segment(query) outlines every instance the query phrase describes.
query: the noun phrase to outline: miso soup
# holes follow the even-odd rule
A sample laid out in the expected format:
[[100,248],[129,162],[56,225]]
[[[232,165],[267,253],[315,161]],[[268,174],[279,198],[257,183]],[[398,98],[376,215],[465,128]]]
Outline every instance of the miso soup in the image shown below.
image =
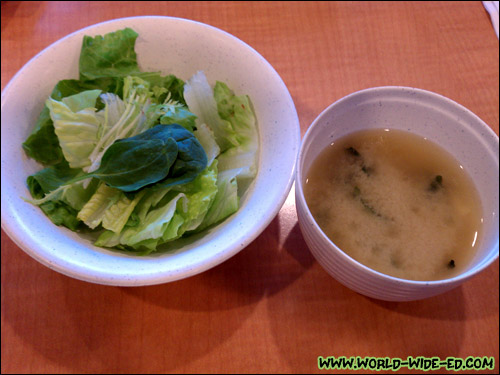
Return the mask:
[[438,280],[453,277],[462,271],[470,264],[477,250],[481,236],[482,212],[480,198],[470,178],[456,160],[443,149],[428,140],[407,132],[396,130],[378,129],[356,132],[337,140],[320,153],[308,172],[304,189],[306,200],[313,216],[323,231],[340,249],[359,262],[382,273],[401,278],[415,280]]

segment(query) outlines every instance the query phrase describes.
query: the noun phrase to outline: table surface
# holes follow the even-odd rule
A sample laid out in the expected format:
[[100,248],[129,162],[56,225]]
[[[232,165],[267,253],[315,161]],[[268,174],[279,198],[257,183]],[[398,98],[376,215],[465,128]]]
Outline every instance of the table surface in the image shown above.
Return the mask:
[[[29,257],[2,231],[1,244],[1,373],[157,373],[239,373],[243,372],[300,373],[318,372],[318,356],[424,357],[451,357],[486,356],[495,358],[494,373],[499,371],[499,261],[476,277],[448,293],[422,301],[396,303],[371,300],[348,289],[329,276],[311,256],[298,226],[292,193],[277,216],[256,240],[230,260],[197,276],[164,285],[132,288],[102,286],[78,281],[50,270]],[[50,44],[75,30],[109,19],[140,15],[164,15],[192,19],[223,29],[251,45],[271,63],[287,85],[298,111],[302,135],[317,115],[331,103],[348,94],[369,87],[387,85],[412,86],[440,93],[472,110],[499,134],[499,43],[482,2],[453,3],[427,2],[330,3],[326,2],[221,2],[16,2],[1,2],[1,89],[30,58]]]

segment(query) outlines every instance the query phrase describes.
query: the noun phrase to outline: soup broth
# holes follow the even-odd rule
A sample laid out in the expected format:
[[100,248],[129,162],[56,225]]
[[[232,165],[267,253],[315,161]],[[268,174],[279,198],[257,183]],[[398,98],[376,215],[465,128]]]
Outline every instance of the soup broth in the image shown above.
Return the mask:
[[425,139],[410,133],[397,130],[378,129],[357,132],[346,136],[332,144],[321,152],[308,171],[304,191],[307,203],[313,216],[323,231],[340,249],[359,262],[377,271],[400,278],[415,280],[438,280],[453,277],[462,271],[470,264],[478,247],[481,235],[482,210],[479,196],[471,180],[455,159],[440,147]]

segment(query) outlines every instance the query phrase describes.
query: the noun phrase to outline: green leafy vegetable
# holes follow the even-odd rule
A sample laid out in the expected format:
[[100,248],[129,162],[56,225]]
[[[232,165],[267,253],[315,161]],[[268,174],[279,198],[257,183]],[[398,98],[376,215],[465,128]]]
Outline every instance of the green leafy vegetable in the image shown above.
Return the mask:
[[215,140],[214,134],[209,127],[205,124],[200,124],[194,132],[193,132],[196,137],[202,146],[207,156],[207,164],[211,165],[214,160],[219,156],[220,152],[220,148]]
[[74,209],[70,206],[62,201],[49,201],[39,205],[42,210],[50,219],[54,224],[59,225],[65,226],[71,230],[76,231],[80,226],[81,222],[77,219],[77,215],[78,211]]
[[[124,79],[128,76],[139,76],[153,87],[163,88],[162,94],[157,99],[160,104],[169,94],[172,99],[184,104],[183,92],[184,82],[180,79],[172,75],[163,77],[157,73],[141,72],[138,66],[136,54],[134,50],[137,33],[131,29],[127,28],[103,36],[89,37],[84,37],[80,57],[80,80],[63,80],[57,83],[49,97],[60,102],[63,98],[89,90],[99,89],[103,92],[123,97]],[[45,165],[54,165],[63,160],[64,156],[54,129],[53,123],[50,117],[48,108],[44,106],[32,132],[23,144],[23,148],[28,156]],[[103,107],[103,103],[98,98],[96,107],[99,111]]]
[[[192,181],[198,174],[206,168],[207,164],[207,158],[204,149],[193,134],[185,129],[181,126],[176,124],[171,125],[159,125],[149,130],[157,136],[164,139],[168,137],[173,139],[177,142],[178,150],[178,155],[172,167],[172,170],[167,179],[160,182],[157,187],[163,188]],[[136,137],[141,136],[146,133],[143,133]]]
[[139,68],[135,51],[137,32],[127,28],[101,36],[84,36],[79,63],[79,79],[60,80],[55,86],[37,120],[34,129],[23,144],[26,154],[47,167],[27,178],[27,184],[33,199],[28,201],[39,206],[54,223],[76,231],[83,227],[101,231],[95,245],[147,254],[157,250],[159,246],[185,235],[201,231],[220,222],[238,210],[240,196],[257,171],[258,141],[256,118],[248,95],[238,96],[221,81],[211,88],[203,72],[197,72],[187,83],[173,75],[162,76],[157,72],[143,72]]
[[77,218],[85,223],[89,228],[94,229],[101,223],[107,210],[119,200],[122,193],[117,189],[112,188],[102,183],[101,183],[96,191],[82,208],[78,214]]
[[125,140],[118,140],[108,149],[104,155],[99,169],[86,175],[97,178],[105,182],[110,186],[125,191],[134,191],[139,189],[144,186],[157,182],[165,178],[177,156],[178,148],[175,140],[170,138],[165,141],[157,139],[145,140],[137,140],[132,137]]
[[236,147],[231,148],[220,155],[219,160],[219,170],[223,171],[228,170],[238,170],[235,176],[239,179],[247,179],[255,177],[257,168],[258,134],[256,128],[256,120],[249,97],[245,95],[237,97],[227,85],[221,82],[216,82],[214,89],[214,96],[217,103],[218,112],[221,117],[230,123],[235,132],[235,137],[238,143]]
[[354,186],[351,194],[354,199],[359,199],[360,202],[367,212],[378,217],[383,217],[369,202],[365,197],[363,197],[361,190],[358,186]]
[[41,163],[44,165],[51,165],[59,163],[64,159],[61,147],[60,147],[58,138],[55,133],[53,123],[50,117],[50,113],[48,108],[45,105],[39,116],[34,129],[30,135],[23,144],[23,148],[28,156]]
[[161,124],[166,124],[164,125],[173,124],[177,124],[182,126],[191,132],[193,132],[196,127],[195,120],[196,116],[190,112],[183,106],[169,106],[159,120]]
[[144,190],[135,195],[134,199],[129,199],[124,193],[117,189],[112,188],[102,183],[97,190],[79,212],[77,218],[83,221],[86,225],[92,229],[96,228],[100,223],[106,229],[119,233],[124,227],[132,213],[135,207],[141,199],[145,192]]
[[202,72],[198,72],[185,84],[184,91],[184,97],[189,108],[197,117],[197,124],[205,124],[209,126],[213,132],[216,140],[222,151],[238,145],[235,131],[232,127],[230,122],[221,118],[218,113],[217,104],[214,97],[214,91],[210,86],[205,76]]
[[236,177],[238,170],[232,170],[220,172],[217,177],[217,191],[214,200],[202,222],[196,231],[201,231],[208,227],[220,222],[237,211],[239,206],[238,188],[237,187]]
[[57,83],[52,92],[51,97],[52,98],[59,101],[66,97],[80,93],[84,91],[97,89],[107,93],[113,93],[122,97],[123,89],[123,78],[113,77],[103,77],[92,80],[84,80],[84,81],[72,79],[68,80],[62,80]]
[[67,182],[73,179],[82,172],[81,170],[69,168],[68,162],[64,161],[56,165],[45,168],[28,177],[27,184],[33,197],[39,198],[43,196],[43,194],[47,193],[56,189]]
[[[38,118],[33,131],[23,144],[23,148],[29,157],[45,165],[52,165],[58,163],[64,159],[61,147],[59,145],[59,141],[55,133],[53,124],[48,107],[45,105]],[[123,89],[123,80],[111,77],[104,78],[85,82],[76,80],[61,80],[54,88],[49,98],[60,101],[64,98],[88,90],[99,89],[104,92],[121,94]],[[98,100],[98,107],[100,106]]]
[[127,192],[136,191],[147,185],[159,182],[158,188],[163,188],[192,181],[206,166],[207,160],[204,150],[193,134],[179,125],[158,125],[133,137],[117,140],[105,152],[99,168],[95,171],[78,175],[58,187],[63,187],[93,177],[105,182],[109,186]]
[[184,81],[173,75],[162,76],[156,73],[145,74],[141,73],[140,77],[150,83],[151,87],[155,87],[159,88],[156,103],[163,103],[172,100],[185,106],[186,104],[184,97]]
[[165,178],[169,173],[171,167],[176,160],[179,148],[175,139],[169,136],[170,132],[167,126],[160,125],[136,136],[124,139],[119,139],[110,146],[104,154],[100,167],[96,171],[85,174],[70,181],[69,183],[73,183],[90,177],[94,177],[103,181],[110,186],[128,192],[137,190],[145,186],[159,181]]
[[[120,233],[110,231],[102,232],[95,245],[107,247],[120,247],[146,254],[157,249],[159,245],[178,238],[188,231],[192,231],[200,225],[211,205],[217,192],[217,171],[216,162],[207,168],[189,183],[162,189],[154,189],[148,188],[143,190],[144,195],[135,208],[135,214],[130,216],[128,223],[133,222],[132,226],[127,224]],[[134,223],[139,218],[139,224]]]
[[137,62],[137,57],[134,49],[136,39],[138,34],[129,28],[113,32],[102,36],[98,35],[94,37],[84,36],[82,48],[79,62],[80,80],[92,80],[104,77],[124,77],[140,71]]
[[46,105],[49,109],[54,128],[60,144],[64,157],[72,168],[81,168],[91,164],[88,158],[94,147],[97,140],[97,135],[99,127],[99,121],[96,115],[95,108],[96,101],[101,92],[100,90],[88,90],[77,94],[66,97],[60,101],[50,98],[47,100]]
[[[83,189],[80,185],[76,185],[63,193],[59,200],[53,200],[42,203],[40,207],[49,218],[57,225],[63,225],[72,230],[76,230],[79,226],[80,222],[77,218],[78,210],[80,210],[93,192],[95,185],[90,185],[87,189]],[[28,177],[27,181],[28,187],[32,196],[37,199],[42,199],[46,193],[55,190],[82,172],[81,170],[71,169],[65,161],[55,166],[48,167]]]
[[151,125],[146,123],[144,113],[150,99],[151,95],[149,83],[138,77],[128,76],[124,78],[123,90],[124,100],[121,99],[116,95],[109,93],[100,96],[105,105],[104,110],[96,115],[100,116],[101,124],[94,147],[89,156],[90,166],[85,170],[89,172],[96,170],[99,166],[102,158],[107,149],[115,140],[134,136],[149,128]]
[[360,154],[355,148],[351,146],[351,147],[346,148],[345,150],[348,154],[352,156],[359,157],[360,155]]
[[432,192],[436,192],[442,188],[443,186],[443,179],[441,175],[437,175],[431,182],[428,190]]

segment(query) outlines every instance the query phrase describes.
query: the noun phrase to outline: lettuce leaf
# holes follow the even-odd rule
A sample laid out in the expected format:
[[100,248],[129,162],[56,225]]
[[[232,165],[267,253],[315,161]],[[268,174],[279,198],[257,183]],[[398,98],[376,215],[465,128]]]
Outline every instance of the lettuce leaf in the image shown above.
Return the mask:
[[219,156],[220,152],[220,148],[215,140],[214,134],[209,127],[205,124],[199,124],[196,129],[193,133],[203,148],[207,156],[207,164],[211,165],[214,160]]
[[191,78],[187,81],[184,87],[184,97],[189,109],[197,116],[196,125],[207,124],[213,132],[217,143],[222,151],[224,151],[239,144],[234,130],[230,122],[221,118],[218,113],[217,104],[215,100],[213,90],[210,86],[203,72],[199,71]]
[[[213,201],[217,192],[217,161],[210,166],[195,179],[189,183],[159,190],[147,188],[142,198],[135,208],[135,212],[139,220],[139,225],[124,226],[123,232],[119,234],[108,231],[101,234],[96,242],[96,246],[113,247],[119,247],[136,251],[146,254],[157,249],[157,246],[181,237],[185,232],[194,230],[201,224]],[[133,221],[137,220],[132,216]]]
[[68,162],[64,161],[56,165],[45,168],[28,177],[27,182],[28,187],[32,196],[36,198],[41,198],[45,194],[57,189],[59,187],[77,176],[81,173],[81,170],[69,168]]
[[108,186],[103,183],[101,183],[96,191],[89,200],[78,213],[77,218],[85,223],[89,228],[94,229],[101,223],[106,212],[110,207],[118,201],[123,193],[119,190]]
[[[79,184],[71,187],[65,191],[56,199],[41,204],[40,207],[47,216],[57,225],[62,225],[67,227],[72,230],[76,230],[79,226],[80,222],[77,218],[78,212],[88,200],[95,189],[95,184],[91,184],[86,190]],[[46,168],[28,177],[27,182],[28,187],[32,196],[39,199],[44,197],[44,195],[54,190],[82,172],[79,170],[69,168],[67,162],[63,161],[57,165]]]
[[236,175],[238,174],[238,170],[232,170],[228,171],[223,171],[218,173],[216,183],[216,194],[210,207],[199,226],[194,230],[197,232],[201,231],[220,222],[237,211],[239,207],[238,184],[237,186]]
[[100,127],[97,136],[98,139],[100,139],[111,130],[112,126],[116,124],[120,119],[126,110],[126,104],[118,95],[111,93],[104,93],[100,95],[100,99],[104,104],[104,108],[98,112],[96,115],[100,123]]
[[138,76],[149,82],[152,88],[160,88],[161,93],[156,96],[156,103],[163,103],[171,100],[181,104],[185,106],[187,105],[184,98],[184,84],[185,84],[183,80],[173,75],[162,76],[157,73],[152,73],[146,74],[142,73]]
[[[58,139],[54,131],[54,128],[49,109],[45,105],[38,118],[34,128],[22,146],[28,156],[44,165],[53,165],[61,162],[64,158]],[[82,91],[95,88],[95,87],[82,86],[78,80],[62,80],[56,84],[50,96],[51,99],[60,100],[65,97],[76,94]]]
[[218,190],[217,179],[217,161],[215,160],[210,166],[193,181],[191,183],[175,186],[172,190],[181,192],[185,194],[187,203],[185,211],[180,211],[179,215],[183,217],[184,223],[180,228],[181,234],[187,231],[191,231],[197,229],[202,222],[205,216],[212,204]]
[[258,136],[256,124],[256,118],[248,95],[236,96],[230,88],[224,83],[220,82],[216,82],[214,89],[214,96],[217,103],[218,112],[221,117],[230,122],[236,134],[238,145],[221,154],[219,158],[219,170],[223,171],[230,170],[238,170],[237,178],[240,180],[254,178],[257,170],[258,148]]
[[[98,35],[94,37],[85,36],[82,45],[79,62],[79,73],[80,81],[84,82],[93,81],[100,81],[101,85],[107,83],[112,86],[111,82],[106,81],[119,80],[129,76],[136,76],[148,82],[152,88],[155,87],[163,88],[166,90],[157,99],[158,104],[163,102],[169,93],[172,99],[185,105],[183,94],[184,88],[184,81],[173,75],[162,76],[157,72],[142,72],[138,66],[137,57],[135,50],[135,45],[138,34],[133,30],[129,28],[119,30],[103,35]],[[112,92],[120,95],[119,87],[117,84],[117,90],[102,90],[106,92]]]
[[93,229],[102,223],[102,227],[116,233],[120,233],[124,227],[138,202],[139,202],[146,191],[139,192],[131,200],[125,193],[101,183],[99,187],[84,206],[82,207],[77,216],[78,219],[83,221],[87,226]]
[[[28,156],[44,165],[53,165],[61,162],[64,158],[58,139],[55,133],[53,124],[49,110],[45,104],[31,133],[23,144],[23,148]],[[114,77],[107,77],[89,81],[69,80],[62,80],[58,82],[51,93],[50,98],[60,101],[66,97],[80,93],[87,90],[99,89],[104,92],[117,94],[121,96],[123,89],[123,79]],[[97,104],[98,109],[102,108],[102,104],[98,99]]]
[[110,94],[101,95],[101,99],[104,103],[105,107],[97,116],[101,123],[96,142],[92,151],[89,156],[90,162],[89,167],[84,169],[88,172],[96,171],[100,166],[101,160],[107,150],[116,140],[131,137],[147,130],[148,126],[145,126],[146,120],[144,113],[148,108],[151,95],[149,83],[137,77],[127,76],[123,82],[123,94],[125,98],[123,101],[116,95]]
[[[82,170],[69,168],[68,162],[64,161],[57,165],[45,168],[28,177],[27,184],[31,194],[35,198],[43,198],[45,194],[52,192],[76,177],[82,174]],[[97,181],[93,179],[88,186],[84,188],[83,184],[74,184],[64,189],[56,196],[51,200],[55,201],[59,200],[67,204],[78,212],[90,198],[97,188]]]
[[123,77],[140,72],[137,62],[137,57],[135,51],[135,42],[138,35],[135,31],[129,28],[125,29],[103,35],[105,36],[98,35],[94,37],[84,36],[79,62],[79,68],[80,80],[92,80],[104,77]]
[[47,217],[55,224],[59,226],[64,226],[72,230],[72,231],[76,231],[81,225],[81,221],[77,219],[77,215],[78,211],[74,209],[69,205],[61,201],[49,201],[40,205],[40,207]]
[[196,116],[189,111],[183,106],[169,106],[168,108],[164,108],[165,110],[164,114],[161,115],[159,119],[160,124],[164,124],[166,125],[173,124],[177,124],[183,126],[187,131],[193,132],[196,126],[195,122]]
[[97,136],[100,124],[96,114],[95,104],[97,98],[101,92],[100,90],[89,90],[70,96],[64,98],[60,101],[50,98],[46,102],[52,120],[54,125],[55,132],[58,138],[64,157],[72,168],[82,168],[91,164],[89,157],[94,148],[97,141]]
[[162,104],[154,104],[148,107],[146,115],[146,123],[145,127],[153,127],[154,125],[161,124],[166,125],[175,124],[183,126],[187,131],[193,132],[196,127],[196,116],[192,113],[183,105],[176,102],[170,101]]
[[44,165],[53,165],[61,162],[64,158],[58,139],[54,131],[53,123],[50,117],[49,109],[45,105],[39,116],[35,125],[34,129],[22,145],[22,146],[28,157],[33,159]]
[[[98,89],[103,92],[116,94],[121,97],[123,93],[123,78],[115,77],[103,77],[98,79],[82,81],[74,79],[61,80],[57,83],[52,92],[51,97],[56,100],[61,100],[66,97],[80,93],[84,91]],[[98,102],[98,109],[102,108],[102,104]]]
[[102,218],[102,227],[116,233],[120,233],[126,224],[135,207],[145,193],[144,190],[135,195],[132,200],[123,193],[119,196],[118,200],[105,211]]
[[148,212],[144,219],[137,226],[126,226],[122,233],[118,233],[110,231],[103,232],[96,241],[96,246],[109,247],[115,247],[134,250],[141,251],[145,254],[155,250],[159,243],[163,242],[162,238],[165,236],[166,240],[172,239],[177,237],[177,229],[183,223],[178,216],[172,224],[172,220],[177,209],[178,202],[181,201],[180,205],[182,208],[184,196],[183,194],[177,194],[174,198],[170,200],[165,204]]

